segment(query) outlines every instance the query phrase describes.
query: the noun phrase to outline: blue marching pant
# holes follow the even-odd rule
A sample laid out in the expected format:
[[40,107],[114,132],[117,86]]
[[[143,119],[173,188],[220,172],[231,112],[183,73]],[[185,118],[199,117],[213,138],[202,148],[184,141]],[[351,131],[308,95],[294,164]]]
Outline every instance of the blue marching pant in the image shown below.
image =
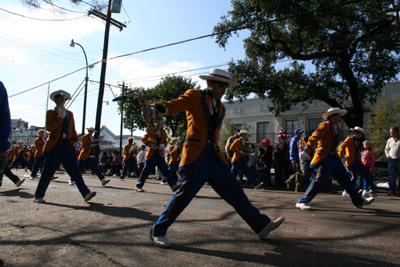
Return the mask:
[[137,183],[137,187],[142,188],[145,183],[146,180],[150,174],[153,169],[157,166],[161,172],[164,177],[165,177],[168,184],[171,187],[176,184],[174,180],[172,178],[170,173],[168,169],[168,166],[165,161],[156,150],[151,157],[147,160],[145,161],[145,165],[144,167]]
[[82,173],[85,169],[86,165],[90,165],[89,166],[93,172],[97,175],[100,180],[100,181],[104,179],[104,176],[100,170],[98,166],[97,162],[95,158],[88,157],[87,159],[83,160],[79,160],[79,167]]
[[[174,163],[170,164],[168,164],[168,168],[170,173],[173,180],[176,181],[178,180],[177,172],[179,165],[180,161],[175,161]],[[167,182],[167,180],[165,176],[163,176],[163,182]]]
[[254,177],[252,176],[249,168],[243,157],[240,158],[240,159],[235,162],[230,163],[232,164],[231,170],[233,174],[234,177],[236,177],[240,169],[242,172],[247,178],[254,187],[256,187],[258,184]]
[[20,180],[19,177],[18,177],[12,173],[9,167],[7,165],[6,168],[4,170],[4,175],[6,176],[15,184]]
[[220,160],[216,158],[211,148],[202,160],[193,167],[182,174],[182,187],[172,198],[163,212],[150,231],[153,236],[165,236],[168,228],[188,205],[204,184],[207,181],[212,187],[225,201],[229,203],[252,229],[257,234],[263,230],[267,224],[271,221],[269,217],[260,213],[258,209],[253,206],[245,194],[239,182],[233,175],[229,168],[223,164]]
[[331,177],[332,177],[347,191],[351,198],[352,202],[354,206],[358,206],[362,204],[364,200],[356,190],[353,184],[350,180],[348,173],[340,160],[334,156],[328,155],[323,161],[317,169],[316,177],[310,184],[308,188],[302,198],[297,202],[302,203],[307,203],[312,201],[313,199],[321,190],[326,181]]
[[358,172],[362,172],[361,173],[363,176],[363,190],[368,190],[366,191],[372,190],[372,179],[371,175],[366,167],[356,159],[355,159],[352,165],[350,166],[349,167],[351,171],[349,172],[349,176],[352,183],[354,187],[355,187],[358,176]]
[[29,162],[22,158],[22,156],[21,156],[18,158],[14,161],[13,161],[9,167],[11,170],[13,167],[17,168],[20,163],[22,164],[26,167],[31,171],[32,171],[32,166]]
[[45,159],[46,158],[42,155],[40,156],[35,158],[35,162],[34,162],[32,170],[31,177],[36,177],[37,173],[39,169],[42,165]]
[[57,148],[57,150],[45,156],[44,166],[35,194],[35,198],[43,198],[47,189],[52,177],[60,164],[61,162],[68,174],[77,186],[82,196],[85,197],[90,191],[83,181],[82,175],[80,171],[76,154],[75,150],[72,150],[67,143],[67,140],[59,140],[60,144]]
[[136,159],[132,156],[128,159],[129,160],[124,161],[124,164],[123,171],[120,177],[122,179],[128,175],[128,170],[132,169],[136,174],[138,178],[139,176],[140,178],[140,171],[139,171]]

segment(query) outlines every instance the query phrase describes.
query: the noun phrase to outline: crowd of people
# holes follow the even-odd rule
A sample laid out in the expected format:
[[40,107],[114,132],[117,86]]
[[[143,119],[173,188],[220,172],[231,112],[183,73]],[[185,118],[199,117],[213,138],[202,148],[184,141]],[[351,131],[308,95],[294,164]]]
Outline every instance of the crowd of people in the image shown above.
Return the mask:
[[[19,186],[25,181],[12,174],[11,169],[22,165],[31,171],[30,179],[36,179],[40,169],[40,177],[33,200],[38,203],[45,203],[44,196],[56,170],[62,165],[70,177],[70,184],[75,184],[85,201],[91,200],[97,194],[87,187],[82,176],[88,165],[104,187],[110,182],[106,175],[118,176],[122,182],[132,171],[139,178],[134,189],[138,192],[144,192],[144,184],[156,167],[162,174],[162,184],[167,184],[175,193],[163,212],[150,230],[150,238],[156,246],[167,248],[172,244],[165,238],[168,229],[187,206],[204,184],[208,185],[228,203],[234,208],[260,239],[264,239],[284,222],[284,216],[274,220],[263,214],[251,204],[243,189],[243,185],[248,184],[257,190],[263,188],[292,188],[297,192],[305,192],[294,206],[302,211],[311,209],[310,203],[313,199],[331,179],[335,179],[345,190],[343,196],[350,197],[354,207],[361,208],[374,202],[374,193],[371,173],[374,168],[374,155],[370,142],[366,141],[364,130],[360,127],[351,128],[353,135],[346,138],[340,146],[341,135],[340,122],[347,111],[339,108],[331,108],[321,116],[325,119],[311,135],[302,137],[303,129],[295,129],[292,137],[280,130],[275,144],[269,139],[264,139],[260,148],[246,142],[249,132],[240,129],[226,141],[225,154],[218,145],[219,134],[225,114],[225,108],[221,100],[228,86],[240,85],[230,79],[230,72],[213,68],[209,74],[200,76],[207,84],[207,88],[202,90],[189,89],[177,99],[153,104],[152,108],[154,116],[166,116],[185,111],[188,123],[185,139],[181,147],[178,143],[178,138],[173,137],[168,141],[167,134],[162,125],[154,125],[154,129],[148,128],[141,141],[144,145],[138,148],[133,137],[128,138],[121,159],[118,151],[114,151],[112,158],[105,151],[97,161],[93,148],[99,145],[99,139],[94,139],[95,128],[87,128],[88,132],[79,139],[76,132],[73,113],[65,108],[64,103],[71,94],[62,90],[55,91],[50,96],[56,107],[47,111],[46,118],[46,128],[38,131],[34,146],[25,146],[22,141],[10,148],[8,137],[10,133],[10,117],[5,87],[0,82],[1,104],[0,117],[4,122],[0,128],[0,157],[3,161],[4,174]],[[390,131],[392,137],[388,141],[385,151],[389,160],[390,186],[389,194],[393,194],[397,191],[396,176],[400,174],[400,155],[399,128],[393,127]],[[361,172],[364,182],[360,183],[361,191],[356,191],[357,172]],[[51,134],[46,139],[46,130]],[[315,179],[310,177],[315,171]],[[167,158],[163,157],[166,150]]]

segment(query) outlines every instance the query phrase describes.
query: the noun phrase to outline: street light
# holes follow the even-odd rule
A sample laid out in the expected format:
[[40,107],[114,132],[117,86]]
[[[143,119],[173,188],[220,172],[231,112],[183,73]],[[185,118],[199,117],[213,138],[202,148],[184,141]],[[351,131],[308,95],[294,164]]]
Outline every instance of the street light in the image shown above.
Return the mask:
[[75,43],[73,39],[72,38],[70,45],[70,47],[74,48],[76,44],[77,45],[81,47],[85,57],[86,65],[86,69],[85,86],[84,97],[83,114],[82,131],[82,136],[85,132],[85,124],[86,110],[87,94],[88,78],[88,62],[86,54],[84,49],[79,43]]

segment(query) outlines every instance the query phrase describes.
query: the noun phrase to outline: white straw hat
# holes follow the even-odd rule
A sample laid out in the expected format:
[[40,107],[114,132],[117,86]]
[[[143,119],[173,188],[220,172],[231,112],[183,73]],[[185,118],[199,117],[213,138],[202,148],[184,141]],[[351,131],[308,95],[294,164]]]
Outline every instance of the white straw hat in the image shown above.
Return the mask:
[[322,117],[323,118],[326,120],[327,120],[329,116],[334,114],[338,114],[338,113],[342,115],[342,116],[346,114],[347,112],[347,110],[338,108],[339,107],[331,107],[333,108],[329,108],[328,111],[323,114]]
[[212,80],[224,83],[226,83],[232,86],[237,86],[240,84],[230,79],[231,73],[223,70],[213,68],[212,70],[211,68],[209,75],[201,75],[198,77],[204,80]]

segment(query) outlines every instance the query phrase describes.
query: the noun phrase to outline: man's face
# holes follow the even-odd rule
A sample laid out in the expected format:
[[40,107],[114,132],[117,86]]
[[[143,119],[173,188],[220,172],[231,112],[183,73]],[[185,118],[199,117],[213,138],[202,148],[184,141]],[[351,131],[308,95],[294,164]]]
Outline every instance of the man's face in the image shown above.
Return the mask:
[[390,129],[390,135],[393,137],[398,138],[399,137],[399,133],[395,130],[394,129]]
[[63,104],[64,100],[64,97],[61,95],[56,95],[54,99],[57,106],[61,106],[59,105]]
[[228,86],[228,84],[216,81],[208,80],[207,81],[208,89],[212,91],[212,97],[217,100],[220,100],[223,96],[225,93]]
[[171,140],[171,144],[175,146],[177,142],[177,140],[173,140],[172,142]]
[[342,115],[340,114],[332,114],[334,115],[330,115],[330,118],[329,116],[331,122],[335,125],[336,125],[336,126],[340,124],[342,119]]
[[296,135],[296,137],[300,138],[302,136],[302,132],[298,132],[294,135]]
[[44,136],[44,132],[40,132],[39,135],[42,139]]
[[247,134],[242,134],[241,137],[244,141],[247,137]]
[[89,136],[92,136],[94,132],[89,130],[88,133]]

